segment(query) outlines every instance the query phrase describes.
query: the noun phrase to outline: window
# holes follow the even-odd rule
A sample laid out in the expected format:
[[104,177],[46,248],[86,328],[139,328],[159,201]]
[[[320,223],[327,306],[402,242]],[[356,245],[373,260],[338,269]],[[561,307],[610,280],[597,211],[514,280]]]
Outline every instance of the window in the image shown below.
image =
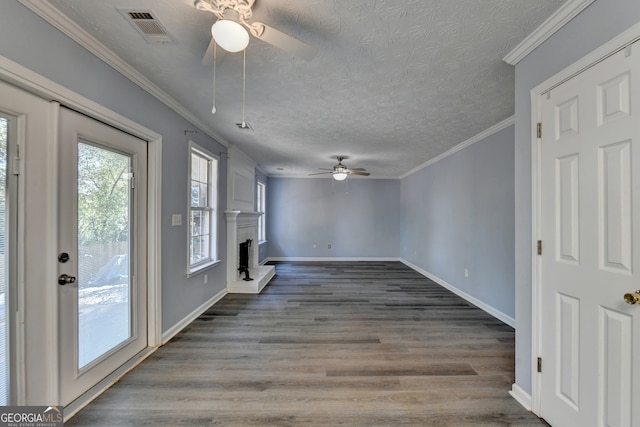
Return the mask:
[[218,159],[206,150],[191,141],[189,162],[190,184],[189,224],[189,267],[188,272],[192,273],[207,267],[217,262],[217,214],[218,182]]
[[266,241],[266,184],[262,182],[258,181],[257,186],[257,203],[256,210],[263,213],[259,216],[258,223],[258,239],[260,243]]

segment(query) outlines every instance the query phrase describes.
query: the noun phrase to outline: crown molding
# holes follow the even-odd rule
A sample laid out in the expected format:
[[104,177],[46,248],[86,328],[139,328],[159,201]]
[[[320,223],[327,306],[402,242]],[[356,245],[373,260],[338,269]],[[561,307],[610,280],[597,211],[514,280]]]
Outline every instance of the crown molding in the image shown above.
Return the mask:
[[515,124],[515,116],[511,116],[495,125],[459,144],[455,146],[443,153],[433,158],[400,176],[399,179],[402,179],[443,159],[452,155],[461,150],[470,146],[510,126]]
[[511,65],[515,65],[519,62],[540,45],[554,34],[567,23],[596,0],[569,0],[564,4],[552,15],[546,20],[509,53],[502,60]]
[[185,119],[221,144],[228,148],[230,144],[222,138],[211,128],[182,105],[139,72],[90,34],[79,26],[47,1],[39,0],[17,0],[22,4],[50,24],[56,28],[124,76],[160,101]]

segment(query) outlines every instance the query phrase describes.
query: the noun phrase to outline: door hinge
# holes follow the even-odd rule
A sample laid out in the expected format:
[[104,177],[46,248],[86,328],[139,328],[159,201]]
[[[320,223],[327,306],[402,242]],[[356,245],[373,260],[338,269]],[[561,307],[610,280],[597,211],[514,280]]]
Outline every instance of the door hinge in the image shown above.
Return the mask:
[[537,372],[540,373],[542,372],[542,359],[543,358],[539,357],[537,359]]
[[542,240],[538,240],[537,243],[537,253],[538,255],[542,255]]
[[542,138],[542,124],[543,123],[539,122],[537,124],[537,138]]

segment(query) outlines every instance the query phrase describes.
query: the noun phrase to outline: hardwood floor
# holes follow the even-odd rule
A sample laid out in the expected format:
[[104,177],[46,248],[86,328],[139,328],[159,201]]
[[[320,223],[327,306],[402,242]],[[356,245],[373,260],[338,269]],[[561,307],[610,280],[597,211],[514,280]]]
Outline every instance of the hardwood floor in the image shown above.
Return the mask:
[[507,394],[514,380],[514,330],[399,262],[293,262],[276,264],[276,276],[260,295],[229,294],[96,400],[68,422],[73,426],[265,426],[372,426],[427,425],[450,426],[530,426],[546,424],[524,409]]

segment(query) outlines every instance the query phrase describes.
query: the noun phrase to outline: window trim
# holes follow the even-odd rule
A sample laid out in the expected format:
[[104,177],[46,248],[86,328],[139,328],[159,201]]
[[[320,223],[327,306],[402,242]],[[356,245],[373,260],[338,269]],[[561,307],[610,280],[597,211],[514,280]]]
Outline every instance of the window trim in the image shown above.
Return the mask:
[[[219,235],[219,221],[220,157],[212,153],[208,150],[195,142],[190,140],[188,154],[187,205],[186,227],[187,249],[187,277],[190,277],[221,263],[219,246],[220,242]],[[209,258],[194,264],[191,263],[191,228],[190,224],[192,208],[191,204],[192,162],[192,155],[195,154],[207,158],[210,162],[215,161],[216,168],[214,177],[210,167],[208,180],[209,186],[208,203],[209,205],[207,209],[210,213],[210,246],[209,248],[210,254]]]

